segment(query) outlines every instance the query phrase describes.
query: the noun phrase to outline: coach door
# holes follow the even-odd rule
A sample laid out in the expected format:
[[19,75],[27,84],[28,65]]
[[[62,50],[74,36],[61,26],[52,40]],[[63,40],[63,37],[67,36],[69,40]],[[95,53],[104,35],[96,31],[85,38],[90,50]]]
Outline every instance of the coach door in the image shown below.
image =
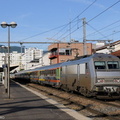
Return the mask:
[[67,84],[67,81],[66,76],[67,78],[66,71],[66,67],[68,66],[63,66],[61,69],[61,77],[60,75],[61,80],[60,78],[61,84],[65,84],[63,85]]
[[80,75],[79,76],[80,82],[80,86],[84,86],[83,85],[85,81],[85,73],[86,75],[85,67],[85,63],[81,64],[79,64],[79,71],[80,69],[79,73]]
[[88,63],[84,63],[79,65],[80,69],[80,76],[79,74],[80,82],[80,86],[83,86],[88,88],[89,86],[90,88],[90,72],[88,67]]

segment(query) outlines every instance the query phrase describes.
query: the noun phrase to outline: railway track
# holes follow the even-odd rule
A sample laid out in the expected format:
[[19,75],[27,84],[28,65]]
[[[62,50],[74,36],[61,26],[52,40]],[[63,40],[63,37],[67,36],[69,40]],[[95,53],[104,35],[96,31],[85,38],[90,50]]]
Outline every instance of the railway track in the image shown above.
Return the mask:
[[120,120],[120,102],[119,100],[115,101],[103,101],[92,98],[87,98],[81,95],[76,94],[72,94],[68,92],[62,91],[58,89],[52,88],[48,86],[44,86],[36,84],[30,83],[26,85],[28,87],[35,90],[36,91],[40,92],[45,95],[53,99],[54,99],[60,103],[61,103],[70,108],[73,109],[82,114],[93,119],[94,120]]

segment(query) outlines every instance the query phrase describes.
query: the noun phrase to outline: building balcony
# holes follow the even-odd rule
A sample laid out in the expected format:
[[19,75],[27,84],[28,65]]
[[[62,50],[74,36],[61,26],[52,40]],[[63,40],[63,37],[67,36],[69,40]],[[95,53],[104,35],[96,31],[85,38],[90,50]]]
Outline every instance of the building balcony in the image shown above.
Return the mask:
[[51,54],[49,57],[49,59],[53,59],[58,57],[58,54]]

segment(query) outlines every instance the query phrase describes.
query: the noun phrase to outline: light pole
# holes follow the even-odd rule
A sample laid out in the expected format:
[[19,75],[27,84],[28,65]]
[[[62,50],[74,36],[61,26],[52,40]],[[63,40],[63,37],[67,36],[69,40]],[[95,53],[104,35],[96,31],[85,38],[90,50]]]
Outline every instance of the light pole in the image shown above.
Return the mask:
[[6,64],[7,66],[6,61],[7,55],[6,57],[7,47],[6,46],[2,46],[0,47],[4,49],[5,56],[3,56],[4,58],[3,68],[4,74],[4,82],[5,90],[6,94],[8,92],[7,89],[8,91],[8,87],[7,74],[7,68]]
[[7,69],[8,73],[7,75],[8,81],[8,83],[7,81],[8,85],[8,98],[10,98],[10,27],[14,28],[18,25],[14,22],[9,23],[11,24],[7,24],[6,22],[2,22],[1,25],[1,27],[5,28],[8,27],[8,67],[7,65],[8,71]]

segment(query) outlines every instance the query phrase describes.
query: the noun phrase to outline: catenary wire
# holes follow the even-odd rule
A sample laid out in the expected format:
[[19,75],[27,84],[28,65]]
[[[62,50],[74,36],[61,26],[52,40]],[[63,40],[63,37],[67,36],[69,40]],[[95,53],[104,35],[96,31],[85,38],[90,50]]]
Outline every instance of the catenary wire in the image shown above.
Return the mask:
[[88,23],[86,24],[98,33],[105,38],[110,39],[106,37],[108,36],[106,36],[98,30],[89,24]]
[[[86,36],[89,36],[95,34],[96,34],[97,31],[99,32],[115,24],[119,22],[120,22],[120,20],[118,20],[114,22],[98,30],[95,32],[91,33]],[[107,31],[110,30],[109,28]],[[111,29],[113,29],[112,27]],[[114,26],[114,28],[115,28],[115,27]],[[81,37],[81,39],[82,39],[82,38]]]
[[[75,21],[77,19],[79,19],[80,16],[92,6],[97,0],[95,0],[87,7],[78,15],[72,20],[63,28],[57,33],[53,36],[52,37],[52,38],[56,36],[58,34],[64,29],[67,27],[69,26],[67,25],[69,25]],[[65,34],[66,32],[59,37],[59,38]],[[78,22],[78,20],[76,21]]]
[[19,40],[19,41],[23,41],[29,39],[40,35],[43,34],[47,33],[60,28],[66,26],[68,24],[64,24],[64,25],[59,26],[46,31],[39,33],[29,37]]
[[91,19],[86,23],[88,23],[92,21],[98,17],[111,8],[120,2],[120,0],[119,0],[112,5],[97,15]]
[[[88,23],[92,21],[98,17],[111,8],[120,2],[120,0],[119,0],[106,9],[98,14],[87,22]],[[79,29],[77,29],[68,34],[64,37],[62,38],[65,38],[69,36],[71,34],[77,31]],[[83,26],[79,27],[80,28]]]
[[[80,15],[83,14],[88,8],[91,7],[97,0],[95,0],[76,17],[72,21],[66,24],[51,29],[52,29],[45,31],[26,38],[25,38],[18,41],[23,41],[28,39],[31,39],[31,38],[41,35],[41,34],[44,34],[60,28],[62,28],[59,32],[64,29],[63,28],[66,28],[70,23],[74,22],[74,20],[76,20],[76,18],[78,18]],[[62,28],[62,27],[64,27]],[[57,33],[55,35],[56,35]]]

